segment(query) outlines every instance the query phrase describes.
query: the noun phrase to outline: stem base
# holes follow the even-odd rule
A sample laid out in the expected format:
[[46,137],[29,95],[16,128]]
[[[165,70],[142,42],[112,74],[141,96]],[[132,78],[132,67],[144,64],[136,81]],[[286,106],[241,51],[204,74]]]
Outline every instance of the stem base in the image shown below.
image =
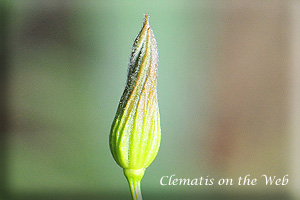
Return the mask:
[[132,197],[133,200],[142,200],[141,190],[140,187],[140,183],[143,177],[145,170],[146,169],[124,169],[124,174],[127,179],[127,180],[129,184]]

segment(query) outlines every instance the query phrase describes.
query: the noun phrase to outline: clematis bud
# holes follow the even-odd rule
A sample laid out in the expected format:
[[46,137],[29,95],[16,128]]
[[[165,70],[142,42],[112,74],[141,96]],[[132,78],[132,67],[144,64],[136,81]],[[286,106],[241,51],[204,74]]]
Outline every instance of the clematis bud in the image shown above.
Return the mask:
[[130,59],[128,72],[127,83],[119,104],[115,118],[112,124],[110,135],[110,150],[116,162],[124,169],[124,173],[129,183],[133,199],[141,199],[140,186],[140,182],[144,174],[145,169],[153,162],[159,150],[161,134],[159,113],[157,95],[157,77],[158,55],[156,41],[152,30],[149,24],[149,15],[145,14],[144,24],[134,43]]

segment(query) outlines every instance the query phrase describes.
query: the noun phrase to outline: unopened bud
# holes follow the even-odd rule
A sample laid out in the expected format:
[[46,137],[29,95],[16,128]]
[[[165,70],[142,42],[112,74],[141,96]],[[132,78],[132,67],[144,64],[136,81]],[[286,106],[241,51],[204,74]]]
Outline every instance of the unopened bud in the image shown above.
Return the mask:
[[134,42],[130,60],[126,87],[121,98],[114,121],[111,128],[110,137],[110,148],[115,161],[124,169],[124,173],[130,185],[133,199],[141,199],[139,186],[145,170],[154,160],[159,150],[161,134],[159,110],[157,96],[157,77],[158,55],[156,41],[152,30],[149,24],[149,17],[146,13],[142,29]]

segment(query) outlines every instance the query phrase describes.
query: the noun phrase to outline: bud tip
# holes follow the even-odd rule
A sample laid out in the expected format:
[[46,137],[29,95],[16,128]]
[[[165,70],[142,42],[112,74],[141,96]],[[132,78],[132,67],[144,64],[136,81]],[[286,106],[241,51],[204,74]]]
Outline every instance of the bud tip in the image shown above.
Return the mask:
[[150,26],[149,25],[149,19],[150,17],[148,13],[145,13],[144,18],[144,25]]

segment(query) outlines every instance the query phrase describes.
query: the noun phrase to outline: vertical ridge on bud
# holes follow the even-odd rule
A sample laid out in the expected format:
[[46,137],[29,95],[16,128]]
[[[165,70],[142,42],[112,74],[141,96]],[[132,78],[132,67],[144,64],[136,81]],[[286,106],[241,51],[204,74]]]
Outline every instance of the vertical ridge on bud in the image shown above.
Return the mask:
[[[144,170],[150,165],[155,158],[159,149],[161,134],[159,113],[157,95],[157,74],[158,58],[157,47],[155,37],[149,23],[149,17],[146,13],[143,26],[134,43],[131,54],[130,59],[126,86],[121,98],[119,104],[115,118],[112,124],[110,135],[110,148],[115,161],[125,170]],[[135,173],[130,173],[130,180],[134,182],[132,179]],[[139,175],[138,179],[143,177]]]

